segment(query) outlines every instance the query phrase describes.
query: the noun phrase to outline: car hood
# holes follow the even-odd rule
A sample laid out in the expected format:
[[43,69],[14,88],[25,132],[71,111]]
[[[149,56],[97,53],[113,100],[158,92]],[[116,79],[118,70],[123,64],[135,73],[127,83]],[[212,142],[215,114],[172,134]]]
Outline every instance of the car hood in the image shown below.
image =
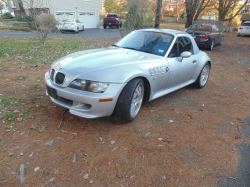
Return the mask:
[[[104,72],[103,69],[112,69],[116,67],[120,69],[125,66],[131,66],[131,67],[137,63],[140,63],[157,59],[163,59],[164,57],[159,56],[137,51],[132,50],[128,49],[113,47],[108,48],[96,49],[77,52],[64,57],[54,62],[50,68],[55,69],[56,72],[60,72],[65,74],[67,78],[67,81],[74,80],[74,79],[84,77],[85,74],[89,74],[97,71]],[[95,79],[102,79],[99,77],[103,77],[106,75],[101,75]],[[110,70],[105,71],[110,74]]]

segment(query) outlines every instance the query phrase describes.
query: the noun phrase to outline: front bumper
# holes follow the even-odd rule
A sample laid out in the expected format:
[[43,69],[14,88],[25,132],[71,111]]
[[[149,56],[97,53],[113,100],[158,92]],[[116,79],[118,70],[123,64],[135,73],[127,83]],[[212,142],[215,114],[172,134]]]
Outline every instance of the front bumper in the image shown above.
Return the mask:
[[[122,84],[119,84],[111,83],[108,88],[104,93],[95,93],[78,90],[66,87],[67,88],[63,88],[52,84],[51,80],[49,76],[49,72],[45,73],[45,78],[46,86],[55,90],[58,97],[57,98],[53,98],[53,97],[49,95],[49,96],[53,102],[59,105],[69,109],[70,113],[81,117],[88,118],[94,118],[108,116],[112,115],[113,112],[120,93],[125,85],[126,85],[126,83]],[[107,102],[99,102],[100,99],[111,99],[112,97],[113,101]],[[48,96],[48,93],[46,89],[46,93]]]

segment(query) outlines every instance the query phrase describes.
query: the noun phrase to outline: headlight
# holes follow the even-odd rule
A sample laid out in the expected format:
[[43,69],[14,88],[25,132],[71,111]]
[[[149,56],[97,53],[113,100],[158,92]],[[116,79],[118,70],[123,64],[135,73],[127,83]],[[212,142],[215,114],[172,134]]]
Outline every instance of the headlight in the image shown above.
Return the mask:
[[110,83],[99,82],[86,80],[77,79],[73,81],[68,87],[80,90],[92,92],[97,93],[104,93],[107,89]]

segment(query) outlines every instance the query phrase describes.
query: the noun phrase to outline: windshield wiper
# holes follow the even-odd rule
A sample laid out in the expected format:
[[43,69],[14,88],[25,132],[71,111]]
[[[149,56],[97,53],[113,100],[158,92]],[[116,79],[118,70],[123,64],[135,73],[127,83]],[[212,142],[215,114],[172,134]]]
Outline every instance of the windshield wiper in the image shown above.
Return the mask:
[[121,48],[129,49],[133,50],[140,51],[140,50],[130,47],[123,47]]
[[120,46],[114,44],[111,46],[118,47]]

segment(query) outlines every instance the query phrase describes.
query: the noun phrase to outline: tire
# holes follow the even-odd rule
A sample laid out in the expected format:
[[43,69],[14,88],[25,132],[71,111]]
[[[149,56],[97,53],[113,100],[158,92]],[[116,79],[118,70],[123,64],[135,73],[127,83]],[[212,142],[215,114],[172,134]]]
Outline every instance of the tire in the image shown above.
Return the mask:
[[122,28],[122,22],[120,25],[120,28]]
[[212,51],[214,47],[214,40],[212,40],[210,46],[208,48],[209,51]]
[[77,31],[74,32],[79,33],[79,28],[77,26]]
[[224,37],[223,37],[220,42],[219,45],[222,45],[224,40]]
[[82,28],[82,31],[84,31],[84,25]]
[[137,78],[132,80],[123,88],[123,89],[118,99],[113,115],[125,121],[132,122],[137,116],[141,107],[143,101],[144,93],[144,82],[141,78]]
[[211,68],[209,63],[207,62],[203,67],[198,77],[193,85],[194,87],[199,89],[203,88],[206,84],[209,77],[210,72],[210,68]]
[[238,37],[242,36],[238,33],[237,36]]
[[103,27],[105,30],[107,26],[105,25],[103,25]]

